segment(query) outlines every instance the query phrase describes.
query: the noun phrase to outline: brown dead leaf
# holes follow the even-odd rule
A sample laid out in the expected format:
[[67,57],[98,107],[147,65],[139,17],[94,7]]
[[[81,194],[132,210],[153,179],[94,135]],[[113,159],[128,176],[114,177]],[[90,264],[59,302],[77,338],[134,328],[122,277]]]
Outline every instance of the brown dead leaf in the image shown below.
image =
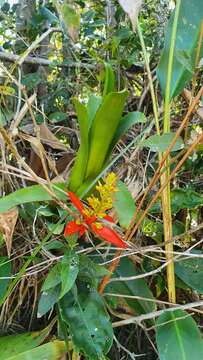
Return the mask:
[[67,151],[67,147],[57,139],[57,138],[49,129],[45,123],[43,123],[39,125],[40,131],[40,138],[42,142],[43,143],[50,146],[51,148],[61,150]]
[[0,232],[3,233],[3,236],[6,244],[8,255],[10,258],[12,245],[13,234],[18,217],[18,210],[17,208],[13,208],[7,212],[0,214]]

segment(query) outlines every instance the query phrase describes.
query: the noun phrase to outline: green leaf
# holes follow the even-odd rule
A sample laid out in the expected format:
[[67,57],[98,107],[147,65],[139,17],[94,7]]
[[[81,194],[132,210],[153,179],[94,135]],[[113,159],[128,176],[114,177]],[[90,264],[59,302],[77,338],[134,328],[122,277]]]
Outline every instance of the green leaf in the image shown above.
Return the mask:
[[[156,310],[156,303],[152,293],[147,284],[143,278],[131,281],[116,281],[109,284],[106,288],[106,292],[110,292],[120,294],[134,296],[139,296],[145,298],[150,299],[150,301],[135,299],[123,298],[130,307],[137,313],[144,313],[151,312]],[[140,274],[140,272],[135,266],[130,259],[126,258],[122,258],[117,268],[113,277],[125,277],[134,276]]]
[[43,6],[39,8],[39,12],[41,16],[42,15],[44,19],[47,19],[48,20],[50,24],[55,24],[59,22],[59,20],[54,13],[50,11],[47,7]]
[[46,224],[49,231],[56,235],[60,235],[63,232],[64,228],[64,224],[57,224],[46,221]]
[[156,334],[158,349],[160,357],[160,360],[175,360],[173,359],[182,360],[198,360],[203,359],[203,342],[198,328],[195,322],[192,318],[187,312],[180,310],[174,310],[176,311],[166,312],[160,316],[156,324],[157,326],[157,334]]
[[57,123],[62,121],[67,120],[67,114],[62,112],[55,112],[51,114],[50,113],[49,118],[48,116],[50,122],[53,123]]
[[97,96],[93,94],[92,93],[89,97],[87,105],[88,121],[88,131],[90,130],[93,121],[97,111],[102,102],[102,98],[101,96]]
[[42,291],[46,291],[51,288],[55,287],[57,285],[61,282],[61,263],[57,263],[57,264],[53,266],[51,270],[49,272],[44,282],[42,287]]
[[113,333],[112,326],[105,308],[102,299],[95,289],[83,283],[80,283],[78,288],[74,288],[74,290],[66,294],[59,304],[60,313],[62,319],[69,327],[70,334],[75,348],[79,351],[83,353],[86,358],[93,360],[100,360],[104,358],[103,354],[107,354],[111,347],[113,339]]
[[73,100],[76,110],[78,118],[80,130],[80,147],[77,153],[77,156],[70,176],[69,187],[70,190],[74,192],[82,185],[85,175],[87,165],[89,149],[88,130],[88,115],[86,106],[80,102],[76,99],[73,99]]
[[18,355],[7,358],[6,360],[46,360],[44,359],[51,360],[56,360],[60,359],[63,355],[65,355],[67,351],[66,349],[65,342],[56,340],[40,346],[36,348],[29,351],[24,352]]
[[98,279],[104,276],[109,274],[109,271],[103,266],[101,266],[99,265],[89,258],[89,256],[85,255],[80,255],[78,279],[82,281],[82,282],[86,282],[91,285],[91,286],[96,288],[98,285]]
[[[151,136],[143,142],[143,146],[148,147],[149,147],[151,151],[156,152],[165,152],[171,143],[175,135],[175,133],[170,132],[172,133],[167,133],[160,135],[153,135]],[[174,146],[171,151],[176,151],[184,148],[184,144],[182,139],[179,137],[176,142]]]
[[[8,257],[5,257],[1,256],[0,259],[0,278],[5,277],[9,277],[11,274],[11,262]],[[0,301],[4,296],[5,294],[9,283],[9,279],[0,279]]]
[[85,179],[90,178],[95,178],[100,172],[104,164],[110,145],[112,141],[120,120],[128,93],[126,90],[116,93],[109,93],[104,99],[95,116],[90,132],[90,149]]
[[61,290],[59,299],[60,298],[61,298],[71,289],[75,282],[79,271],[79,258],[77,254],[73,251],[68,251],[64,256],[61,262]]
[[105,63],[105,80],[104,84],[103,97],[104,97],[110,93],[115,91],[115,77],[114,72],[111,65],[109,63]]
[[50,330],[49,326],[42,330],[43,331],[29,333],[25,333],[18,335],[12,335],[1,337],[0,338],[1,360],[6,360],[9,358],[21,353],[32,349],[36,347],[41,344],[48,335],[50,331]]
[[56,286],[47,290],[43,290],[41,294],[38,306],[38,310],[37,317],[39,318],[46,314],[49,310],[53,308],[54,305],[58,302],[59,296],[61,289],[61,285],[58,285]]
[[[195,61],[196,49],[198,41],[200,29],[200,25],[203,17],[203,13],[202,0],[185,0],[181,2],[178,23],[175,47],[175,53],[173,66],[173,70],[171,82],[171,88],[170,97],[172,98],[176,96],[181,93],[186,84],[191,80],[192,76],[195,66]],[[163,52],[158,66],[157,73],[158,78],[160,83],[163,95],[165,95],[167,71],[168,65],[170,45],[172,30],[173,23],[174,19],[174,11],[170,19],[166,31],[165,44]],[[190,60],[186,62],[185,54],[187,54],[187,59]],[[183,55],[180,60],[180,54]]]
[[114,203],[113,203],[120,225],[125,228],[129,228],[128,227],[135,213],[136,209],[135,203],[130,192],[125,184],[121,181],[120,180],[117,184],[117,189],[119,190],[115,193],[114,198]]
[[[175,271],[176,275],[190,287],[198,292],[198,293],[203,294],[203,280],[202,282],[203,276],[203,258],[191,257],[193,256],[188,255],[188,258],[182,258],[181,261],[177,261],[175,264]],[[190,253],[193,254],[198,254],[202,256],[203,254],[201,251],[197,251]]]
[[177,213],[179,211],[182,209],[186,208],[190,209],[203,205],[203,196],[200,194],[189,188],[184,188],[186,189],[180,188],[173,190],[171,195],[172,207],[173,212]]
[[24,75],[23,80],[22,78],[22,83],[26,88],[27,91],[29,91],[35,88],[40,84],[42,80],[42,76],[41,76],[40,72],[34,72],[36,73],[31,73]]
[[140,123],[144,123],[146,122],[146,118],[144,114],[141,112],[136,111],[134,112],[129,112],[128,114],[121,118],[119,124],[112,142],[110,148],[109,152],[111,153],[111,152],[122,136],[134,125]]
[[79,12],[75,9],[71,3],[71,1],[66,1],[68,2],[62,2],[64,3],[60,6],[58,6],[58,8],[61,14],[66,28],[69,34],[74,41],[76,41],[77,40],[80,27],[80,16]]
[[[172,212],[175,213],[179,212],[182,209],[192,209],[198,206],[199,206],[203,205],[203,196],[188,187],[189,188],[178,188],[171,191],[171,204]],[[161,210],[161,203],[159,199],[152,207],[150,211],[150,213],[159,213]]]
[[[32,185],[34,186],[29,186],[26,188],[21,189],[14,192],[1,198],[0,201],[0,213],[3,213],[16,206],[21,205],[26,203],[44,201],[48,201],[52,200],[52,198],[46,191],[46,190],[39,185]],[[67,195],[62,192],[58,190],[54,189],[53,190],[53,191],[58,199],[66,201],[67,199]]]

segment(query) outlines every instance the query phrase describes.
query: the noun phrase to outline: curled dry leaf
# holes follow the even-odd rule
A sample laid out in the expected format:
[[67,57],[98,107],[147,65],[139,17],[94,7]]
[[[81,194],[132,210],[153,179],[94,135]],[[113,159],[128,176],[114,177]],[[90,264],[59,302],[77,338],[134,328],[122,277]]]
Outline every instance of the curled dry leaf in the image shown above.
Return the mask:
[[134,31],[135,31],[137,19],[139,14],[140,8],[142,4],[142,0],[119,0],[119,2],[124,11],[127,13],[130,18],[132,25]]
[[4,239],[6,244],[8,255],[9,257],[11,253],[12,243],[13,234],[18,217],[18,210],[17,208],[13,208],[7,212],[0,214],[0,232],[3,233]]

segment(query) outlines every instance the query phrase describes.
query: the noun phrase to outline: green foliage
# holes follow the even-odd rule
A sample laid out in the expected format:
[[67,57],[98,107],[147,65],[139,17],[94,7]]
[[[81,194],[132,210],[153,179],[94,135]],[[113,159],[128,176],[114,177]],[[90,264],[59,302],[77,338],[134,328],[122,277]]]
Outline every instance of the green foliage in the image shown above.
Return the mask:
[[50,330],[49,326],[41,331],[37,332],[28,333],[24,333],[19,335],[12,335],[8,336],[0,337],[1,359],[2,360],[6,360],[14,357],[15,359],[15,356],[24,352],[29,351],[35,348],[43,342],[48,335],[50,331]]
[[[181,2],[176,39],[175,48],[175,52],[171,85],[170,97],[172,98],[180,94],[187,83],[191,80],[193,71],[195,70],[195,59],[196,51],[200,30],[200,25],[203,17],[202,0],[185,0]],[[157,73],[163,94],[165,94],[166,84],[166,80],[169,55],[170,44],[174,17],[174,12],[169,21],[166,31],[165,46],[158,66]]]
[[174,358],[181,360],[192,360],[190,359],[197,360],[203,358],[203,343],[201,335],[195,322],[190,315],[187,314],[187,312],[180,310],[174,310],[176,311],[166,312],[160,316],[156,324],[157,326],[157,334],[156,332],[158,349],[160,357],[160,360],[174,360]]
[[116,93],[109,93],[104,99],[96,114],[90,130],[90,147],[85,179],[94,179],[100,172],[105,162],[108,151],[118,126],[124,107],[128,92],[126,90]]
[[35,360],[42,360],[47,359],[52,360],[56,360],[66,354],[66,347],[64,342],[62,341],[54,340],[56,341],[49,342],[34,349],[18,354],[18,355],[7,358],[7,360],[26,360],[30,359]]
[[84,283],[81,283],[70,292],[66,294],[59,304],[59,308],[62,320],[66,323],[69,328],[73,344],[77,351],[81,351],[89,360],[99,360],[103,358],[105,353],[106,355],[112,346],[113,336],[113,332],[111,323],[102,299],[95,289],[89,285]]
[[192,258],[192,254],[200,255],[201,256],[203,255],[201,251],[197,251],[191,253],[191,257],[188,253],[188,258],[184,258],[178,259],[180,260],[175,263],[175,271],[179,278],[190,287],[198,292],[198,293],[203,294],[203,285],[202,281],[203,273],[203,258],[193,257]]
[[60,298],[62,298],[73,286],[76,280],[79,270],[79,258],[77,254],[73,251],[68,251],[64,256],[61,262],[61,274],[60,272],[61,278],[61,289]]
[[[182,209],[192,209],[203,204],[203,197],[192,189],[190,188],[176,188],[178,189],[173,189],[171,192],[171,204],[172,212],[175,213],[179,212]],[[150,211],[152,213],[159,213],[161,210],[161,205],[159,200],[155,205],[153,205]]]
[[[116,281],[109,284],[106,288],[106,292],[126,295],[133,296],[138,296],[144,299],[121,298],[137,313],[144,313],[151,312],[156,310],[156,303],[152,293],[147,284],[145,280],[141,278],[136,280],[126,281]],[[116,269],[115,273],[113,277],[127,277],[139,275],[141,273],[135,266],[128,258],[121,258],[119,265]],[[149,299],[149,301],[146,300]]]
[[0,300],[3,298],[6,292],[9,282],[9,276],[11,276],[11,262],[8,257],[5,257],[1,256],[0,259],[0,277],[5,278],[0,280]]
[[69,182],[69,187],[74,193],[80,187],[84,180],[85,176],[88,158],[89,150],[88,129],[88,114],[86,106],[78,101],[77,99],[74,99],[74,103],[76,110],[77,113],[80,130],[80,147],[78,151],[76,159],[72,170],[71,175]]
[[144,116],[137,114],[129,118],[121,118],[125,103],[128,94],[126,90],[119,92],[113,92],[115,85],[114,74],[112,68],[109,64],[105,64],[105,71],[104,94],[102,98],[94,95],[91,95],[86,106],[74,98],[74,103],[76,108],[80,130],[80,145],[70,178],[69,183],[70,190],[75,192],[80,195],[85,189],[98,175],[102,170],[108,160],[115,145],[126,130],[135,123],[139,121],[138,117],[142,123]]
[[[34,186],[29,186],[16,191],[4,197],[0,198],[0,213],[3,213],[16,206],[32,202],[48,201],[52,200],[52,198],[46,190],[39,185],[32,185]],[[55,185],[54,189],[53,187],[53,192],[58,199],[66,201],[67,197],[64,191],[57,190]],[[64,185],[60,186],[56,185],[60,188],[64,188]]]
[[135,214],[136,208],[134,201],[130,192],[125,184],[121,181],[119,181],[117,185],[118,191],[115,193],[114,198],[114,202],[113,204],[115,208],[119,222],[122,227],[126,228],[129,226],[133,216]]
[[[149,147],[152,152],[164,152],[168,148],[172,141],[175,135],[175,133],[164,133],[166,134],[158,135],[153,135],[151,136],[143,142],[143,145],[147,147]],[[181,149],[184,148],[184,144],[181,138],[179,137],[176,142],[173,148],[172,147],[172,151],[176,151]]]

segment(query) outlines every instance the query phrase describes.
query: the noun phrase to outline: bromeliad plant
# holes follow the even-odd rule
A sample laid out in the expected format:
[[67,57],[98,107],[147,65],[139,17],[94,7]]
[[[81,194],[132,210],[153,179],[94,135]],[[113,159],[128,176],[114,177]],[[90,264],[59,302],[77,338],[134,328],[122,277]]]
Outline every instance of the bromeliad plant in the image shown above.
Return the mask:
[[119,92],[115,91],[115,77],[112,69],[110,65],[106,63],[105,68],[105,81],[104,85],[103,96],[90,95],[87,104],[84,104],[77,99],[73,99],[77,114],[80,130],[80,145],[72,171],[68,187],[72,191],[78,195],[82,195],[100,173],[108,162],[113,149],[123,133],[129,128],[129,123],[127,119],[122,117],[123,112],[128,93],[125,89]]
[[[78,197],[72,192],[67,192],[73,206],[78,210],[80,216],[75,219],[68,222],[65,228],[64,236],[66,237],[77,233],[80,238],[89,229],[100,238],[118,247],[122,248],[126,248],[128,246],[126,244],[121,238],[113,229],[108,226],[114,224],[114,219],[105,212],[113,207],[113,203],[112,196],[115,191],[116,193],[116,181],[117,179],[114,173],[110,173],[104,180],[104,185],[100,181],[96,188],[99,196],[92,195],[86,199],[89,205],[89,208],[85,207]],[[105,220],[105,223],[101,220]]]

